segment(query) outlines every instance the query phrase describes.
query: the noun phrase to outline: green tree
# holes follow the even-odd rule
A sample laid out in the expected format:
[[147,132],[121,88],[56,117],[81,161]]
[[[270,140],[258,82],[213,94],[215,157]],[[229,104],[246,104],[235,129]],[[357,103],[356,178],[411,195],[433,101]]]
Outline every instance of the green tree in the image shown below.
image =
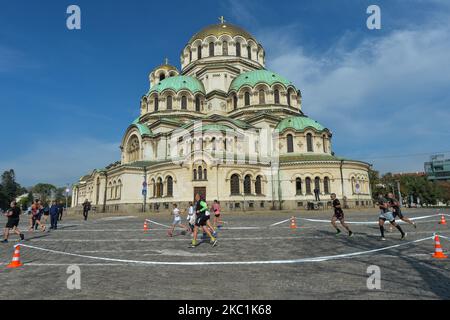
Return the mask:
[[0,189],[0,208],[5,209],[9,207],[9,203],[17,197],[27,192],[26,188],[21,187],[16,181],[16,177],[13,169],[5,171],[1,176]]
[[43,183],[39,183],[32,188],[33,195],[44,203],[47,202],[54,192],[55,194],[57,190],[57,189],[54,185],[50,184]]

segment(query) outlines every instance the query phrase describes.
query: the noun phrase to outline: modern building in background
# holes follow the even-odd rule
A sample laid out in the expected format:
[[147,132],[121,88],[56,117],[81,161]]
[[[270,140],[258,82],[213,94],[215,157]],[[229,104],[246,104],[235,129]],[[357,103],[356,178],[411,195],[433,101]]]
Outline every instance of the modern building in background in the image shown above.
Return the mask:
[[443,154],[439,155],[435,155],[431,157],[429,162],[425,162],[424,168],[429,180],[434,181],[450,181],[450,158],[445,160],[445,156]]
[[256,210],[304,208],[310,201],[316,201],[315,193],[324,201],[330,201],[330,193],[335,193],[350,206],[372,206],[368,171],[370,166],[365,162],[337,157],[332,150],[332,133],[330,129],[305,115],[302,109],[301,91],[290,81],[276,73],[266,69],[266,55],[263,47],[256,38],[240,27],[227,23],[222,18],[221,23],[208,26],[194,35],[185,45],[180,56],[181,70],[166,61],[149,73],[150,89],[141,98],[138,105],[139,116],[126,128],[120,147],[122,154],[121,160],[104,168],[95,170],[83,177],[73,187],[72,206],[79,207],[86,198],[101,211],[137,212],[145,208],[151,211],[168,210],[173,202],[185,208],[197,193],[205,195],[209,203],[217,198],[225,210]]

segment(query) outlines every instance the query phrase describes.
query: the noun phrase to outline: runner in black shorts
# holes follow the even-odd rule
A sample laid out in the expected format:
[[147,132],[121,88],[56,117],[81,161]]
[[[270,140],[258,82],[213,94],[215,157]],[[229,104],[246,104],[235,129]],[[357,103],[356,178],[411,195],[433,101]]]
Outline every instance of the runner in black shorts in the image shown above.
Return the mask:
[[416,224],[409,219],[404,216],[401,211],[400,204],[395,197],[393,193],[388,193],[388,195],[387,199],[389,203],[389,207],[392,208],[394,218],[398,217],[401,220],[414,226],[414,228],[417,228]]
[[200,197],[197,193],[195,197],[196,203],[196,209],[195,207],[197,218],[196,216],[194,232],[192,242],[190,248],[194,248],[198,245],[197,240],[198,228],[202,228],[205,233],[210,237],[212,246],[215,246],[217,242],[216,238],[212,235],[207,225],[209,218],[206,214],[208,208],[204,196]]
[[4,234],[4,239],[1,243],[8,243],[9,231],[12,228],[13,232],[20,236],[21,240],[24,240],[24,235],[19,231],[18,227],[20,220],[21,209],[18,207],[15,201],[12,201],[10,205],[11,208],[6,212],[6,216],[8,217],[7,223],[5,227]]
[[336,198],[336,194],[332,193],[331,195],[332,203],[334,210],[334,214],[331,220],[332,227],[333,226],[336,230],[336,235],[340,234],[341,230],[337,227],[336,221],[339,220],[342,226],[347,230],[350,237],[352,237],[353,233],[345,222],[344,217],[344,213],[341,206],[340,201]]

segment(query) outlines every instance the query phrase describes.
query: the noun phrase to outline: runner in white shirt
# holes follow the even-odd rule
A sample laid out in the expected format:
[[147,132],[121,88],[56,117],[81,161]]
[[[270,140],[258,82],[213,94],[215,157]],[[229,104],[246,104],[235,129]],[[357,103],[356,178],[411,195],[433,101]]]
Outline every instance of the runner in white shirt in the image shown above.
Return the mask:
[[177,207],[177,204],[174,203],[173,205],[173,209],[172,214],[174,217],[174,219],[172,225],[171,230],[168,231],[168,236],[171,237],[173,236],[173,233],[176,226],[177,226],[186,230],[186,231],[190,231],[189,230],[185,225],[181,223],[181,218],[180,211]]
[[195,222],[196,216],[194,208],[192,202],[190,202],[189,205],[188,212],[187,221],[189,225],[189,227],[191,231],[191,233],[193,233],[195,226]]

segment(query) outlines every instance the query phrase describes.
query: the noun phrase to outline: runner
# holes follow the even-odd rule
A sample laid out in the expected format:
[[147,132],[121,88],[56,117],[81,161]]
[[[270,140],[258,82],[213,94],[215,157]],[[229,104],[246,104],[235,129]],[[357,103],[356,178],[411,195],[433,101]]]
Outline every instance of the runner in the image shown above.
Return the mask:
[[196,220],[195,214],[194,207],[191,201],[189,204],[187,220],[187,221],[192,234],[194,232],[195,224],[195,218]]
[[212,207],[212,210],[214,214],[214,228],[216,228],[216,227],[220,230],[222,226],[223,222],[221,219],[220,205],[218,202],[218,200],[214,200],[214,203]]
[[393,210],[393,214],[394,218],[398,217],[400,219],[405,222],[410,224],[414,226],[414,228],[418,228],[417,227],[416,223],[413,222],[402,214],[400,206],[400,204],[395,197],[393,193],[388,193],[388,197],[387,199],[389,203],[390,208],[394,209]]
[[45,203],[45,206],[43,208],[43,218],[41,222],[45,225],[46,225],[50,214],[50,211],[48,203]]
[[204,196],[200,197],[197,193],[195,197],[196,203],[196,218],[194,232],[192,242],[190,248],[195,248],[198,244],[197,239],[198,229],[201,227],[204,232],[211,238],[210,242],[213,247],[217,244],[217,240],[211,233],[207,225],[208,217],[206,213],[208,208]]
[[336,235],[340,235],[341,231],[337,226],[335,221],[339,220],[341,224],[348,232],[349,237],[353,237],[353,233],[345,222],[344,217],[344,213],[341,206],[340,202],[337,198],[335,193],[332,193],[331,196],[332,202],[333,200],[332,205],[334,209],[334,214],[331,220],[331,223],[336,230]]
[[32,206],[32,211],[31,209],[32,214],[32,218],[31,225],[29,231],[37,230],[37,229],[38,224],[41,228],[42,233],[46,230],[46,226],[41,223],[40,219],[43,212],[43,208],[41,204],[40,200],[36,199],[34,204]]
[[407,234],[402,229],[395,221],[395,219],[391,211],[389,211],[389,203],[387,199],[381,194],[379,194],[379,197],[377,202],[381,211],[380,213],[379,220],[379,224],[381,235],[381,240],[384,241],[386,240],[384,234],[385,229],[384,228],[384,224],[387,219],[390,223],[390,224],[397,228],[401,234],[401,238],[402,240],[406,238]]
[[10,208],[6,213],[8,220],[4,230],[4,240],[0,243],[8,243],[9,233],[10,229],[19,236],[22,241],[24,240],[24,235],[19,231],[18,227],[20,220],[21,209],[18,207],[16,201],[12,201],[10,205]]
[[178,209],[177,204],[174,203],[173,205],[173,209],[172,214],[174,217],[174,219],[172,225],[171,230],[168,231],[168,235],[169,237],[173,237],[173,233],[176,226],[178,226],[188,231],[190,230],[184,225],[181,222],[180,210]]

